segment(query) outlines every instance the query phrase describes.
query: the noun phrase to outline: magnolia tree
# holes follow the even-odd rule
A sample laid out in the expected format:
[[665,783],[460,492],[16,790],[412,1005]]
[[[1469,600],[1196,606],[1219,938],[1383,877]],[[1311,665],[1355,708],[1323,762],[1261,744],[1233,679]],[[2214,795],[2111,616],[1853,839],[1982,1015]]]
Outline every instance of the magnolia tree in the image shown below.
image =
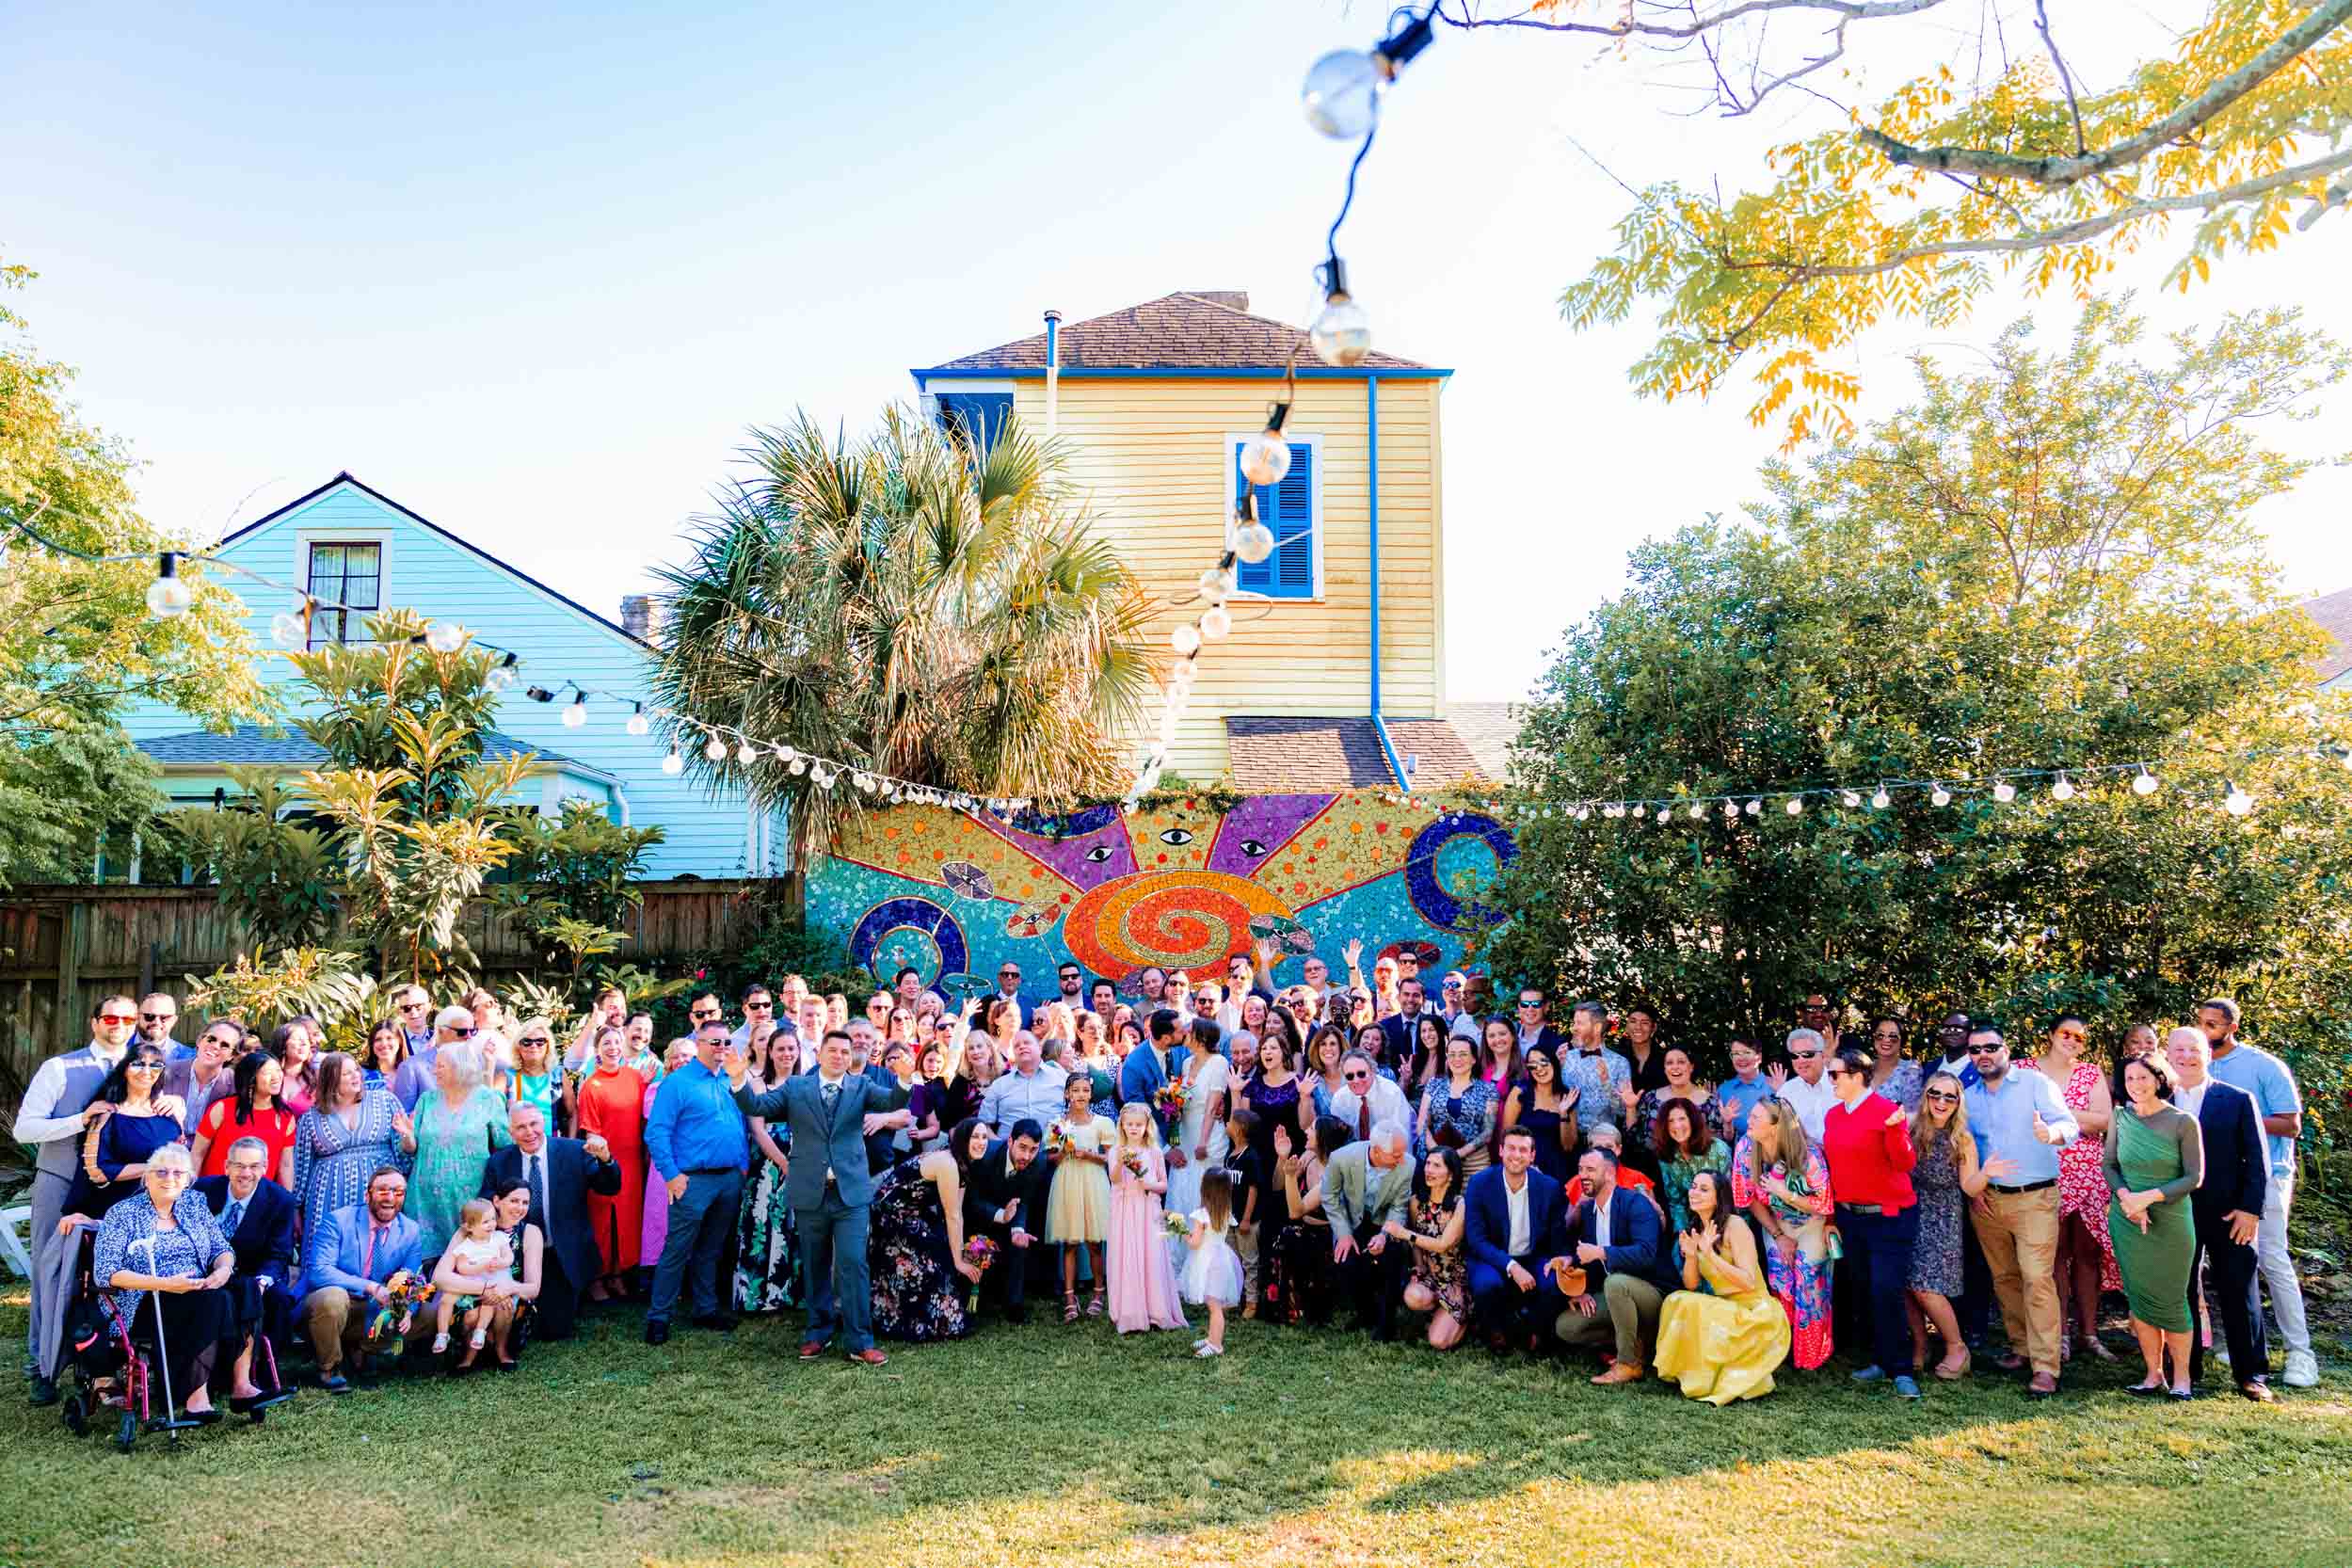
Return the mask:
[[[2248,1005],[2252,1027],[2323,1079],[2338,1073],[2352,1015],[2352,837],[2341,829],[2352,801],[2352,712],[2314,689],[2311,661],[2325,641],[2307,616],[2279,601],[2247,514],[2310,467],[2265,445],[2263,424],[2308,412],[2315,391],[2344,374],[2344,355],[2285,311],[2234,315],[2209,337],[2148,344],[2128,311],[2100,305],[2053,351],[2018,328],[1999,340],[1990,367],[1958,376],[1923,360],[1912,406],[1800,467],[1770,466],[1748,525],[1705,522],[1635,552],[1630,589],[1571,632],[1544,680],[1513,758],[1520,855],[1492,897],[1509,920],[1491,950],[1498,974],[1657,1004],[1703,1051],[1787,1028],[1798,998],[1823,989],[1866,1009],[2080,1010],[2108,1025],[2187,1014],[2200,995],[2232,990]],[[1574,812],[1589,801],[1645,803],[1641,815]]]

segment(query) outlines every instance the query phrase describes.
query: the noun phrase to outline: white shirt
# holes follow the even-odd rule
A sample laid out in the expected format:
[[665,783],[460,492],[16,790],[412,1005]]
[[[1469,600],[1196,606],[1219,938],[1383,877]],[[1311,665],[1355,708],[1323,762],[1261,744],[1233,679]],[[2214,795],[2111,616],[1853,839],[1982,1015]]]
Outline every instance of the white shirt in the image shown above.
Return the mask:
[[1525,1179],[1514,1189],[1506,1176],[1505,1188],[1509,1223],[1508,1254],[1514,1258],[1525,1256],[1531,1247],[1528,1180]]
[[1616,1188],[1612,1185],[1607,1197],[1596,1197],[1593,1201],[1595,1218],[1594,1243],[1606,1249],[1612,1244],[1611,1232],[1611,1210]]
[[2202,1100],[2212,1080],[2208,1079],[2193,1086],[2184,1085],[2177,1087],[2173,1097],[2176,1108],[2193,1118],[2200,1114]]
[[1817,1083],[1809,1084],[1800,1076],[1792,1074],[1778,1092],[1778,1096],[1792,1107],[1809,1139],[1817,1142],[1822,1137],[1829,1110],[1837,1103],[1837,1097],[1826,1070]]
[[63,1115],[54,1114],[65,1085],[69,1061],[78,1059],[93,1062],[110,1070],[127,1054],[128,1043],[120,1050],[111,1050],[94,1038],[78,1049],[49,1058],[38,1068],[26,1089],[11,1129],[12,1136],[21,1143],[43,1144],[79,1136],[86,1130],[79,1105]]
[[[1395,1080],[1375,1074],[1369,1090],[1370,1124],[1377,1127],[1384,1122],[1406,1124],[1411,1120],[1410,1111],[1401,1090]],[[1344,1088],[1329,1096],[1330,1113],[1348,1125],[1352,1131],[1357,1127],[1362,1097],[1352,1089]]]

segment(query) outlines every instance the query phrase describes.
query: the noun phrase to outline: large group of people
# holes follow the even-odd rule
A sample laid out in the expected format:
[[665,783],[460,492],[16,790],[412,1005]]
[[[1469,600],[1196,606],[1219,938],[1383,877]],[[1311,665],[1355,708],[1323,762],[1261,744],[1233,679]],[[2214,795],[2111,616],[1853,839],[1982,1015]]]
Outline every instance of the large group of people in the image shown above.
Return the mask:
[[642,1300],[645,1342],[664,1346],[680,1322],[725,1334],[745,1314],[799,1313],[799,1356],[883,1365],[886,1345],[949,1340],[1046,1303],[1065,1325],[1107,1318],[1115,1334],[1192,1333],[1198,1357],[1223,1356],[1232,1317],[1296,1327],[1350,1319],[1371,1336],[1513,1355],[1592,1355],[1599,1387],[1660,1379],[1713,1403],[1756,1398],[1848,1351],[1853,1382],[1919,1399],[1923,1380],[1972,1377],[1996,1305],[2005,1331],[1994,1364],[2048,1398],[2075,1354],[2115,1359],[2099,1331],[2103,1296],[2121,1291],[2141,1368],[2132,1394],[2187,1400],[2213,1358],[2248,1400],[2272,1400],[2264,1288],[2285,1345],[2284,1384],[2308,1387],[2318,1375],[2286,1238],[2301,1106],[2285,1064],[2241,1038],[2238,1008],[2216,997],[2169,1033],[2136,1025],[2100,1065],[2082,1018],[2059,1016],[2029,1043],[1990,1018],[1955,1010],[1916,1055],[1900,1016],[1855,1028],[1827,996],[1804,998],[1771,1065],[1759,1040],[1702,1053],[1651,1008],[1576,1001],[1559,1029],[1544,990],[1525,985],[1490,1010],[1483,977],[1452,972],[1431,993],[1408,944],[1364,969],[1351,942],[1345,981],[1309,955],[1299,982],[1276,988],[1264,947],[1208,979],[1149,968],[1114,985],[1064,962],[1041,1000],[1009,961],[985,994],[944,997],[908,968],[862,1001],[813,993],[799,977],[690,998],[690,1031],[656,1051],[654,1021],[607,990],[574,1029],[509,1016],[486,989],[445,1000],[409,984],[346,1053],[310,1017],[260,1033],[217,1017],[184,1046],[169,996],[102,1000],[86,1043],[39,1068],[13,1129],[36,1148],[33,1400],[54,1401],[76,1291],[160,1320],[172,1381],[193,1419],[282,1394],[276,1364],[300,1348],[332,1393],[388,1366],[511,1369],[529,1340],[568,1337],[585,1306]]

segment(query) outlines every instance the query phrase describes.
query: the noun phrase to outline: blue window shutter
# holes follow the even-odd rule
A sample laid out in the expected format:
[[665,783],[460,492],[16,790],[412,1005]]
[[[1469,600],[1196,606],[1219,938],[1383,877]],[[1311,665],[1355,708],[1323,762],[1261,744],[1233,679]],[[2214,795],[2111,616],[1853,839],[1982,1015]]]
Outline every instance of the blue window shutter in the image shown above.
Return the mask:
[[1268,563],[1273,567],[1274,585],[1272,591],[1275,597],[1305,599],[1314,597],[1315,522],[1313,509],[1315,449],[1307,443],[1291,442],[1291,469],[1274,491],[1281,522],[1274,530],[1280,545]]
[[[1272,596],[1275,591],[1276,564],[1274,555],[1257,563],[1236,561],[1237,584],[1240,590]],[[1281,531],[1272,513],[1275,487],[1256,487],[1256,518],[1279,536]],[[1234,473],[1237,499],[1249,485],[1239,467],[1242,442],[1234,445]]]
[[964,392],[938,394],[939,423],[944,429],[962,430],[976,448],[984,450],[992,445],[1011,417],[1015,398],[1009,392]]

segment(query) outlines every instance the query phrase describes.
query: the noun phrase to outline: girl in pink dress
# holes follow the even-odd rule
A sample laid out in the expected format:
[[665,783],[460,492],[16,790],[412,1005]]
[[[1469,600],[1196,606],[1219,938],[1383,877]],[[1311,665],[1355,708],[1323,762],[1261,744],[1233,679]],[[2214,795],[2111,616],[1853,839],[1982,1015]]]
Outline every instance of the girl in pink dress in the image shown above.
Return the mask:
[[1120,1112],[1117,1144],[1112,1152],[1112,1194],[1108,1230],[1109,1312],[1119,1333],[1155,1329],[1181,1329],[1189,1326],[1182,1308],[1163,1220],[1162,1197],[1167,1188],[1166,1170],[1154,1119],[1146,1103],[1132,1100]]

